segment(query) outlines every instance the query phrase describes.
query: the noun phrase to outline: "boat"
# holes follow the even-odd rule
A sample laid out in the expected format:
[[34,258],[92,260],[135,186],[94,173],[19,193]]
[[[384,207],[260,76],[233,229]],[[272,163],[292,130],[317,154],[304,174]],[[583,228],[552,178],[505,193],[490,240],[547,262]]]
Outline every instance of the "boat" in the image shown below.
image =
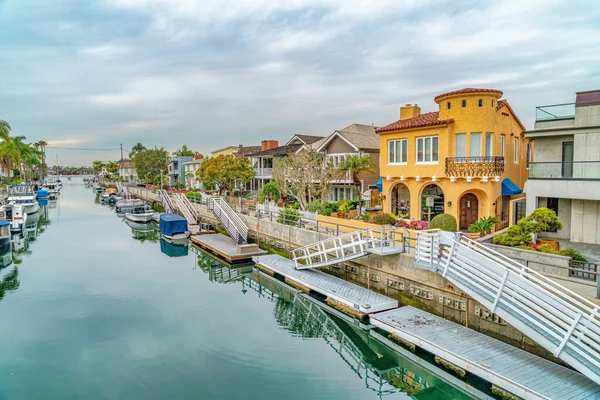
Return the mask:
[[11,223],[9,221],[5,220],[0,220],[0,247],[4,246],[10,243],[11,235],[10,227]]
[[47,181],[42,185],[42,190],[46,190],[48,194],[48,198],[57,198],[60,192],[59,191],[58,184],[54,181]]
[[155,213],[152,209],[152,211],[146,212],[139,212],[125,213],[125,218],[130,221],[132,222],[143,223],[148,223],[152,221],[152,217],[153,217]]
[[23,205],[25,213],[29,214],[33,214],[37,213],[39,209],[39,205],[35,198],[35,194],[32,185],[28,184],[20,184],[18,185],[14,185],[9,187],[7,200],[8,204],[19,204]]
[[188,231],[187,220],[177,214],[161,214],[160,217],[159,229],[161,233],[165,238],[173,240],[187,239],[190,236],[190,232]]
[[27,220],[27,214],[25,208],[23,204],[13,204],[11,207],[11,213],[12,217],[10,225],[10,229],[11,233],[20,233],[22,232]]
[[115,211],[119,214],[130,213],[143,212],[147,212],[153,209],[143,201],[138,199],[123,199],[115,202]]
[[156,214],[155,212],[152,218],[152,221],[156,223],[157,224],[161,223],[160,222],[160,215],[162,215],[162,213],[160,213],[156,212]]
[[116,194],[112,194],[110,195],[109,195],[107,200],[105,201],[110,205],[115,205],[119,200],[123,200],[124,198],[125,197]]

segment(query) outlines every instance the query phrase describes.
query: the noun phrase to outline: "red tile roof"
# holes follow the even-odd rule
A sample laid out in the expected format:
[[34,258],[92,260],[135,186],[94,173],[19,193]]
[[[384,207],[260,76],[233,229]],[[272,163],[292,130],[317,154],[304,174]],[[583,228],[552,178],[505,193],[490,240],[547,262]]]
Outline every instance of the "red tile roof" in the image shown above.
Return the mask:
[[499,100],[497,103],[496,111],[506,106],[515,119],[516,121],[520,126],[523,131],[527,131],[525,127],[520,120],[509,104],[506,100]]
[[493,93],[498,94],[502,97],[503,92],[499,90],[494,89],[476,88],[464,88],[462,89],[453,91],[438,95],[434,99],[435,102],[443,98],[455,95],[465,94],[478,93]]
[[454,122],[454,119],[439,120],[439,112],[428,112],[411,118],[399,120],[393,123],[383,127],[376,130],[376,133],[417,128],[433,126],[444,125],[448,125]]

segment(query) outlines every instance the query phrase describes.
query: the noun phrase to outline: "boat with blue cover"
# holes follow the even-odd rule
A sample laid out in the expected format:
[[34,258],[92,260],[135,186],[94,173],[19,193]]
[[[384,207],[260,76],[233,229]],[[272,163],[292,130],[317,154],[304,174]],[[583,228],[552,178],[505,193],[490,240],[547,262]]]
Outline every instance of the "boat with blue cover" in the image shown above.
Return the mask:
[[186,219],[177,214],[161,214],[160,217],[159,229],[162,235],[168,239],[174,240],[185,239],[189,237],[190,233],[187,228],[188,228],[187,221]]

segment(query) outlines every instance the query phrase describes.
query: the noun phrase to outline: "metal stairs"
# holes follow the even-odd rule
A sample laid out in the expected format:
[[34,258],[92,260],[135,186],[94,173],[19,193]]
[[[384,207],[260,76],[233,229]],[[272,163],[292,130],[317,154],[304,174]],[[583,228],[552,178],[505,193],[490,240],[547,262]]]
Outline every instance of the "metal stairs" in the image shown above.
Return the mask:
[[600,306],[588,300],[548,278],[481,244],[458,234],[434,232],[436,233],[420,233],[417,246],[417,265],[425,263],[434,267],[439,273],[481,304],[577,370],[600,385]]
[[238,244],[243,244],[247,243],[248,232],[248,228],[234,210],[221,198],[207,198],[207,207],[220,222],[222,226],[226,229],[230,237]]
[[404,250],[402,240],[398,241],[395,236],[397,232],[391,228],[382,228],[378,229],[371,229],[359,230],[333,237],[293,250],[291,254],[297,270],[322,267],[332,265],[362,257],[368,254],[388,255],[402,253]]
[[197,213],[189,201],[184,195],[180,194],[175,194],[173,198],[174,203],[178,210],[184,216],[187,221],[188,225],[188,231],[192,234],[197,234],[200,230],[197,217],[198,217]]
[[162,189],[161,189],[157,191],[158,195],[162,205],[166,213],[170,214],[174,214],[175,207],[170,196],[166,190]]

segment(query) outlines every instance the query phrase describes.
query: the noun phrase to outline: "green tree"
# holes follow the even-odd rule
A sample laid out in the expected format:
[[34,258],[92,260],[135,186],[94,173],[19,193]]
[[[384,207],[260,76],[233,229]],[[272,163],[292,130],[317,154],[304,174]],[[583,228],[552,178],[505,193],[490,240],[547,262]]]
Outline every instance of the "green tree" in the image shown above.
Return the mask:
[[281,191],[275,181],[270,181],[263,186],[258,192],[258,198],[259,202],[263,203],[267,197],[271,197],[273,201],[278,201],[281,196]]
[[[366,174],[372,171],[372,161],[371,157],[367,155],[361,156],[350,156],[348,157],[338,165],[338,170],[342,173],[347,174],[353,182],[358,199],[362,200],[361,185],[361,178]],[[362,204],[359,200],[357,208],[359,216],[361,213]]]
[[191,189],[193,188],[193,184],[195,176],[195,174],[191,171],[186,171],[184,175],[186,181],[188,185],[188,188]]
[[143,150],[136,154],[133,160],[135,164],[137,174],[140,179],[145,182],[150,182],[158,176],[165,170],[169,155],[167,151],[163,148],[156,148]]
[[173,151],[173,155],[178,156],[197,156],[201,155],[201,154],[188,148],[186,144],[184,144],[181,149],[177,150],[174,153]]
[[135,155],[142,151],[147,150],[145,146],[140,142],[139,142],[133,146],[129,154],[129,158],[132,159],[136,156]]
[[108,162],[106,165],[107,172],[112,176],[116,175],[115,174],[118,170],[119,166],[119,162],[117,161],[111,161],[113,162]]
[[97,176],[101,171],[102,169],[105,165],[102,161],[98,160],[94,161],[93,160],[92,167],[94,172]]
[[246,160],[229,155],[223,155],[205,160],[197,171],[197,179],[204,184],[205,187],[213,187],[218,186],[220,193],[231,190],[237,185],[244,185],[254,178],[254,170]]

